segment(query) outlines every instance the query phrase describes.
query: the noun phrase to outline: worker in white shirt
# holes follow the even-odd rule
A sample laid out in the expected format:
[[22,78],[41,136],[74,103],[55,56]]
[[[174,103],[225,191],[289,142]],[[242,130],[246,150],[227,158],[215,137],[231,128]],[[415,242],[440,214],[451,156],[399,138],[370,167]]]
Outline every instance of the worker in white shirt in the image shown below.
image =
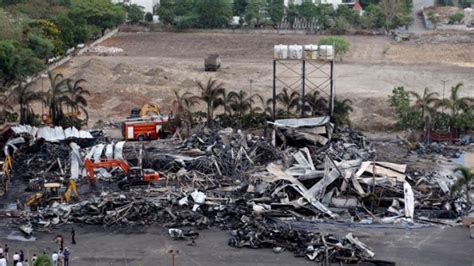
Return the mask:
[[1,256],[0,257],[0,266],[7,266],[7,261],[5,257]]
[[24,259],[26,260],[24,261],[22,266],[30,266],[29,263],[28,259]]
[[23,264],[20,260],[19,262],[17,262],[15,266],[23,266]]
[[32,261],[31,259],[32,265],[34,265],[37,259],[37,255],[35,254],[33,254]]
[[53,266],[58,266],[58,260],[59,256],[58,256],[57,252],[53,252],[52,257]]
[[19,256],[18,252],[15,252],[13,256],[13,265],[14,265],[16,266],[17,264],[20,260],[20,254]]

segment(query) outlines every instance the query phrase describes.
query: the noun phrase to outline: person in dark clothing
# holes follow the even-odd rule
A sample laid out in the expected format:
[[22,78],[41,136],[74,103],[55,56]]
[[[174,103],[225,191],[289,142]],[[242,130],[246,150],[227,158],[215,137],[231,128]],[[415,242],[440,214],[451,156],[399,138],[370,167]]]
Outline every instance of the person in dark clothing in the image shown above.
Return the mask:
[[66,247],[63,253],[64,259],[64,266],[69,266],[69,259],[70,253],[68,248]]
[[24,262],[24,254],[23,250],[20,250],[20,262]]
[[75,235],[75,230],[76,229],[72,228],[71,233],[71,238],[72,244],[76,244]]
[[6,244],[5,243],[4,250],[4,256],[8,262],[9,256],[8,257],[9,248],[7,244]]

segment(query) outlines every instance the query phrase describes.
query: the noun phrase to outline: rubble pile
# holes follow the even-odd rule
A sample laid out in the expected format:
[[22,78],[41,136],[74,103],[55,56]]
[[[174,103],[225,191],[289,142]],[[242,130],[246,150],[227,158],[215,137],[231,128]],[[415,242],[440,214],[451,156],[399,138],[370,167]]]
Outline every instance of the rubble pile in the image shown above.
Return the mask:
[[113,55],[121,53],[122,53],[125,51],[121,48],[115,47],[97,46],[93,46],[95,47],[91,47],[88,52],[97,54],[103,56]]
[[[304,124],[304,130],[298,130],[300,125],[276,121],[272,142],[259,137],[230,130],[215,131],[207,129],[200,130],[184,141],[171,140],[134,145],[123,142],[97,145],[80,153],[88,159],[98,161],[102,158],[124,158],[135,165],[140,165],[160,171],[161,178],[155,186],[115,192],[110,183],[100,195],[94,194],[73,204],[57,203],[26,214],[23,221],[38,230],[48,230],[56,225],[73,222],[109,226],[127,226],[157,224],[173,229],[173,234],[178,240],[181,236],[179,227],[209,228],[215,227],[232,231],[229,245],[234,247],[271,248],[276,252],[288,250],[300,256],[319,262],[357,263],[371,258],[375,255],[372,250],[350,234],[340,237],[319,231],[316,225],[329,220],[348,224],[401,224],[408,226],[438,223],[450,224],[443,219],[460,217],[469,207],[462,191],[452,194],[450,189],[459,177],[407,170],[407,165],[375,160],[375,151],[362,134],[353,130],[336,130],[326,119],[318,119]],[[14,174],[21,176],[20,171],[26,171],[24,177],[42,175],[38,170],[62,172],[69,167],[71,150],[68,145],[37,142],[32,146],[26,147],[28,154],[19,150],[15,156],[15,162],[22,164]],[[117,171],[107,169],[111,177],[120,175]],[[58,159],[59,168],[53,166]]]

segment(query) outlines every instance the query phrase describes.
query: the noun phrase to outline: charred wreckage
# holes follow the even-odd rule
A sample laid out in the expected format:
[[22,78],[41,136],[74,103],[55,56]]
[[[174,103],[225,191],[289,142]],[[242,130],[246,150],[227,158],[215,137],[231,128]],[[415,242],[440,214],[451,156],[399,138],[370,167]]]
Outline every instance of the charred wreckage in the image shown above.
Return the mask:
[[[10,170],[4,163],[3,190],[20,188],[19,209],[9,214],[18,217],[15,222],[23,232],[46,231],[63,224],[76,223],[111,226],[127,226],[157,224],[168,228],[170,236],[174,239],[196,239],[199,234],[192,230],[216,227],[230,232],[228,244],[234,247],[269,248],[276,252],[287,250],[298,256],[319,262],[357,263],[372,260],[376,253],[351,233],[341,236],[318,230],[317,223],[329,221],[352,224],[394,224],[406,227],[421,227],[434,224],[454,224],[470,207],[462,195],[451,195],[450,188],[456,181],[456,175],[444,176],[438,173],[421,173],[402,164],[375,160],[375,150],[362,134],[354,130],[334,128],[328,117],[277,120],[271,123],[272,131],[268,138],[230,129],[212,130],[204,127],[196,128],[189,138],[181,140],[175,138],[150,142],[113,142],[97,132],[87,132],[63,128],[41,129],[24,126],[12,127],[13,134],[5,143],[4,154],[12,162]],[[130,181],[127,186],[118,186],[123,181]]]

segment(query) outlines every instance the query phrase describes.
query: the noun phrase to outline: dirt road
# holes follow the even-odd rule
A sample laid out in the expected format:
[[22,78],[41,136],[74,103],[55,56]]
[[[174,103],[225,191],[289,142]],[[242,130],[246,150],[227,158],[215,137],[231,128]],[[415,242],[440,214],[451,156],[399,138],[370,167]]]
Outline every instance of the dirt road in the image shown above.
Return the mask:
[[[317,43],[320,36],[300,35],[213,34],[209,33],[122,33],[107,41],[103,45],[123,48],[125,53],[114,56],[89,55],[77,57],[56,71],[75,78],[85,78],[88,82],[87,86],[93,93],[90,102],[92,124],[98,120],[121,119],[135,106],[141,106],[144,102],[153,101],[163,106],[165,111],[171,105],[173,89],[183,89],[196,92],[195,81],[214,77],[224,82],[226,87],[231,90],[249,89],[249,79],[253,79],[253,91],[267,97],[271,96],[272,80],[272,60],[274,44],[300,44]],[[335,85],[337,97],[344,98],[350,97],[354,101],[355,109],[353,116],[354,125],[364,129],[381,129],[390,128],[393,120],[393,115],[386,101],[393,88],[397,86],[404,86],[411,90],[422,91],[426,86],[437,92],[442,93],[442,79],[448,79],[448,87],[458,82],[466,83],[463,93],[472,95],[474,90],[474,52],[471,48],[474,41],[474,35],[451,35],[447,37],[439,36],[419,38],[411,42],[400,44],[392,43],[388,37],[363,36],[349,36],[352,45],[351,52],[344,56],[343,62],[337,61],[335,68]],[[203,58],[209,53],[220,53],[223,58],[223,68],[218,73],[207,73],[203,71]],[[456,38],[462,40],[458,43],[454,42]]]

